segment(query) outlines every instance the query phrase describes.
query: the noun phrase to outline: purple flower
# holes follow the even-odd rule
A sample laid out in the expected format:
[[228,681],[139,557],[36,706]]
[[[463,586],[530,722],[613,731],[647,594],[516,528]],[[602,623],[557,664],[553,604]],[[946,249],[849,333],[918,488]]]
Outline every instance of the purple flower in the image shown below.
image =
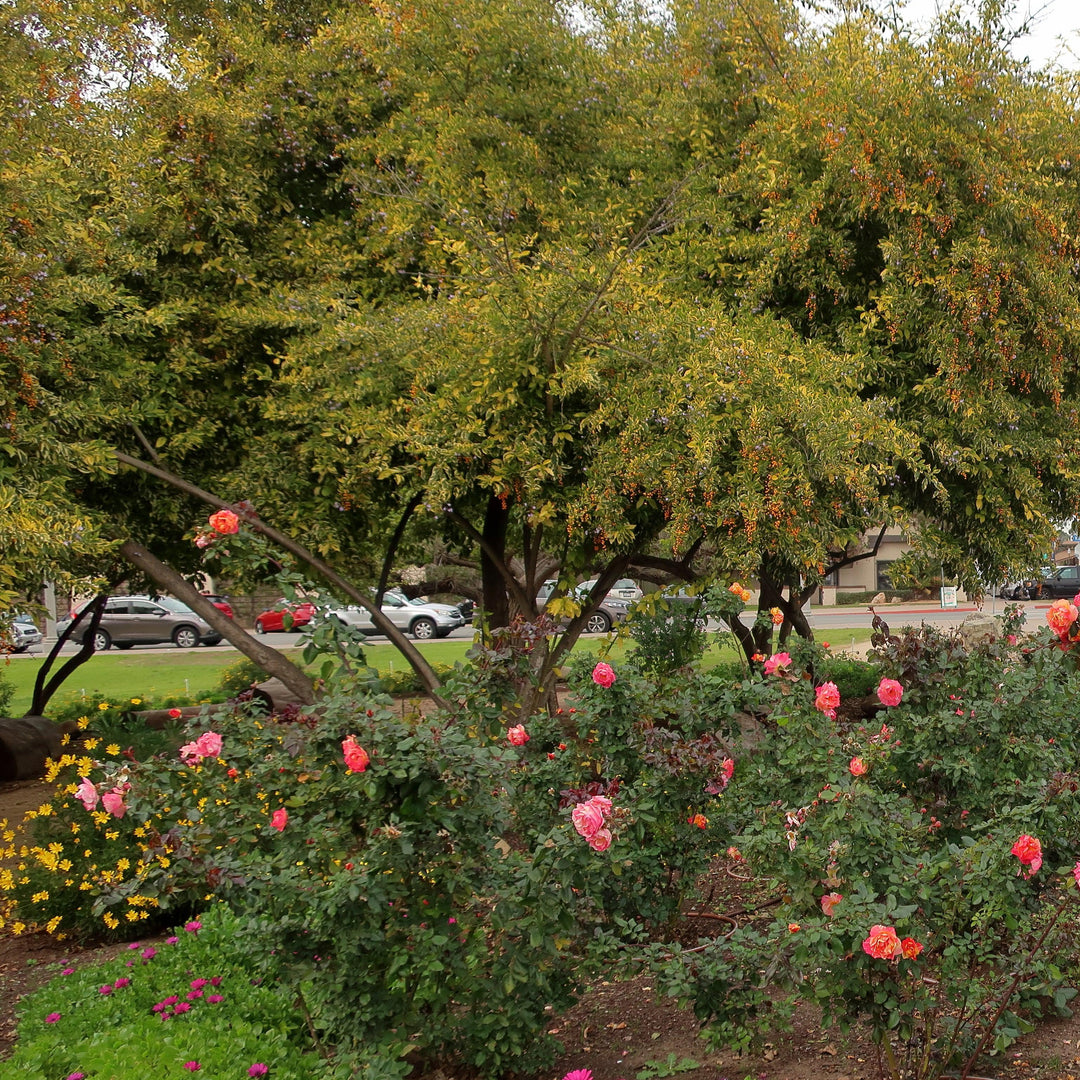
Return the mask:
[[85,1080],[86,1074],[82,1072],[71,1072],[64,1080]]
[[174,1006],[173,1015],[185,1013],[191,1009],[191,1004],[188,1002],[179,1002]]
[[112,985],[104,985],[99,988],[99,993],[106,996],[111,994],[113,991]]
[[62,975],[66,976],[74,973],[75,969],[70,967],[64,969],[61,973]]
[[48,1024],[53,1024],[60,1020],[61,1016],[60,1012],[52,1012],[47,1015],[44,1022]]
[[148,946],[140,954],[145,961],[152,959],[156,954],[156,950],[153,946]]
[[261,1077],[267,1075],[269,1070],[267,1065],[263,1063],[254,1063],[248,1070],[248,1077]]
[[176,936],[171,936],[166,939],[166,945],[175,945],[179,943],[179,938]]
[[184,1063],[183,1068],[192,1072],[201,1070],[201,1066],[199,1062],[193,1060]]
[[130,985],[132,979],[125,977],[116,979],[113,985],[115,989],[121,989]]

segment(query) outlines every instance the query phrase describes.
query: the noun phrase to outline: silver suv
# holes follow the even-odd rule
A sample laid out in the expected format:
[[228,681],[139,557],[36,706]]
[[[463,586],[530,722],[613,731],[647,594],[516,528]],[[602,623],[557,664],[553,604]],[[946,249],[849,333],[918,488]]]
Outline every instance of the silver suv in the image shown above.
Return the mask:
[[[383,594],[382,612],[394,625],[421,640],[445,637],[452,631],[467,624],[459,607],[416,599],[410,600],[401,594],[389,591]],[[367,634],[379,633],[366,609],[353,606],[331,608],[325,612],[326,616],[334,618]]]
[[[123,650],[138,644],[157,644],[171,642],[181,648],[190,648],[200,644],[217,645],[223,637],[186,605],[171,597],[151,598],[147,596],[113,596],[108,599],[93,641],[95,651],[105,651],[113,645]],[[57,636],[62,635],[72,620],[73,616],[57,623]]]

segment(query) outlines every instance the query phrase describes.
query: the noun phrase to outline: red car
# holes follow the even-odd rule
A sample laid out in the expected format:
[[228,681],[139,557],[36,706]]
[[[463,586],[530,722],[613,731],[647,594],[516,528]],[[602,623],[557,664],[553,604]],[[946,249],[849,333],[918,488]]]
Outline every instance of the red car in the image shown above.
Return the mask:
[[226,596],[205,592],[201,594],[217,608],[230,619],[234,619],[234,612]]
[[[312,603],[304,601],[292,604],[280,598],[273,607],[260,613],[255,619],[254,626],[256,633],[280,632],[288,630],[297,630],[311,622],[315,613],[315,607]],[[285,622],[285,615],[291,616],[291,623],[287,628]]]

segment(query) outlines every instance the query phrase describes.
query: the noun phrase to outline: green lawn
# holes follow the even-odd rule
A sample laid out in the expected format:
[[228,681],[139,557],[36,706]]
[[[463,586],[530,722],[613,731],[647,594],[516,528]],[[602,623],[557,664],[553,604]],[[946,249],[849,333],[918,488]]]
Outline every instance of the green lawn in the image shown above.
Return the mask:
[[[222,669],[242,658],[236,650],[219,648],[147,653],[111,651],[95,655],[72,675],[54,698],[55,703],[73,696],[99,694],[119,700],[134,697],[153,699],[182,694],[198,698],[216,686]],[[42,662],[41,657],[12,657],[0,671],[4,679],[15,686],[15,692],[8,712],[19,717],[29,708],[35,678]],[[471,644],[467,639],[417,643],[419,650],[434,663],[450,665],[464,658]],[[368,663],[381,671],[401,671],[409,666],[392,645],[372,643],[365,648]],[[832,630],[829,635],[834,648],[840,649],[869,640],[871,631],[867,628]],[[706,666],[738,658],[735,649],[726,643],[710,648],[704,660]],[[609,647],[607,638],[589,638],[579,641],[576,649],[596,654]],[[606,654],[618,660],[633,643],[617,640]],[[287,655],[298,658],[299,650],[286,650]]]

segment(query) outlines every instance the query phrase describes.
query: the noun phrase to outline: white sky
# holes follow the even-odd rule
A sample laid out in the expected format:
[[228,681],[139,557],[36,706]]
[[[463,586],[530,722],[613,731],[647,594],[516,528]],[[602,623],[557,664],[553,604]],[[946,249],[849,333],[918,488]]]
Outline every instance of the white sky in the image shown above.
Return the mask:
[[[1012,49],[1013,54],[1019,58],[1027,56],[1037,68],[1053,60],[1070,69],[1080,69],[1080,0],[1015,0],[1014,12],[1008,19],[1009,25],[1017,26],[1030,14],[1032,22],[1032,35],[1017,42]],[[917,25],[931,20],[937,11],[951,6],[948,0],[908,0],[903,6],[907,22]],[[975,6],[971,1],[961,2],[957,4],[963,12],[970,14]]]

